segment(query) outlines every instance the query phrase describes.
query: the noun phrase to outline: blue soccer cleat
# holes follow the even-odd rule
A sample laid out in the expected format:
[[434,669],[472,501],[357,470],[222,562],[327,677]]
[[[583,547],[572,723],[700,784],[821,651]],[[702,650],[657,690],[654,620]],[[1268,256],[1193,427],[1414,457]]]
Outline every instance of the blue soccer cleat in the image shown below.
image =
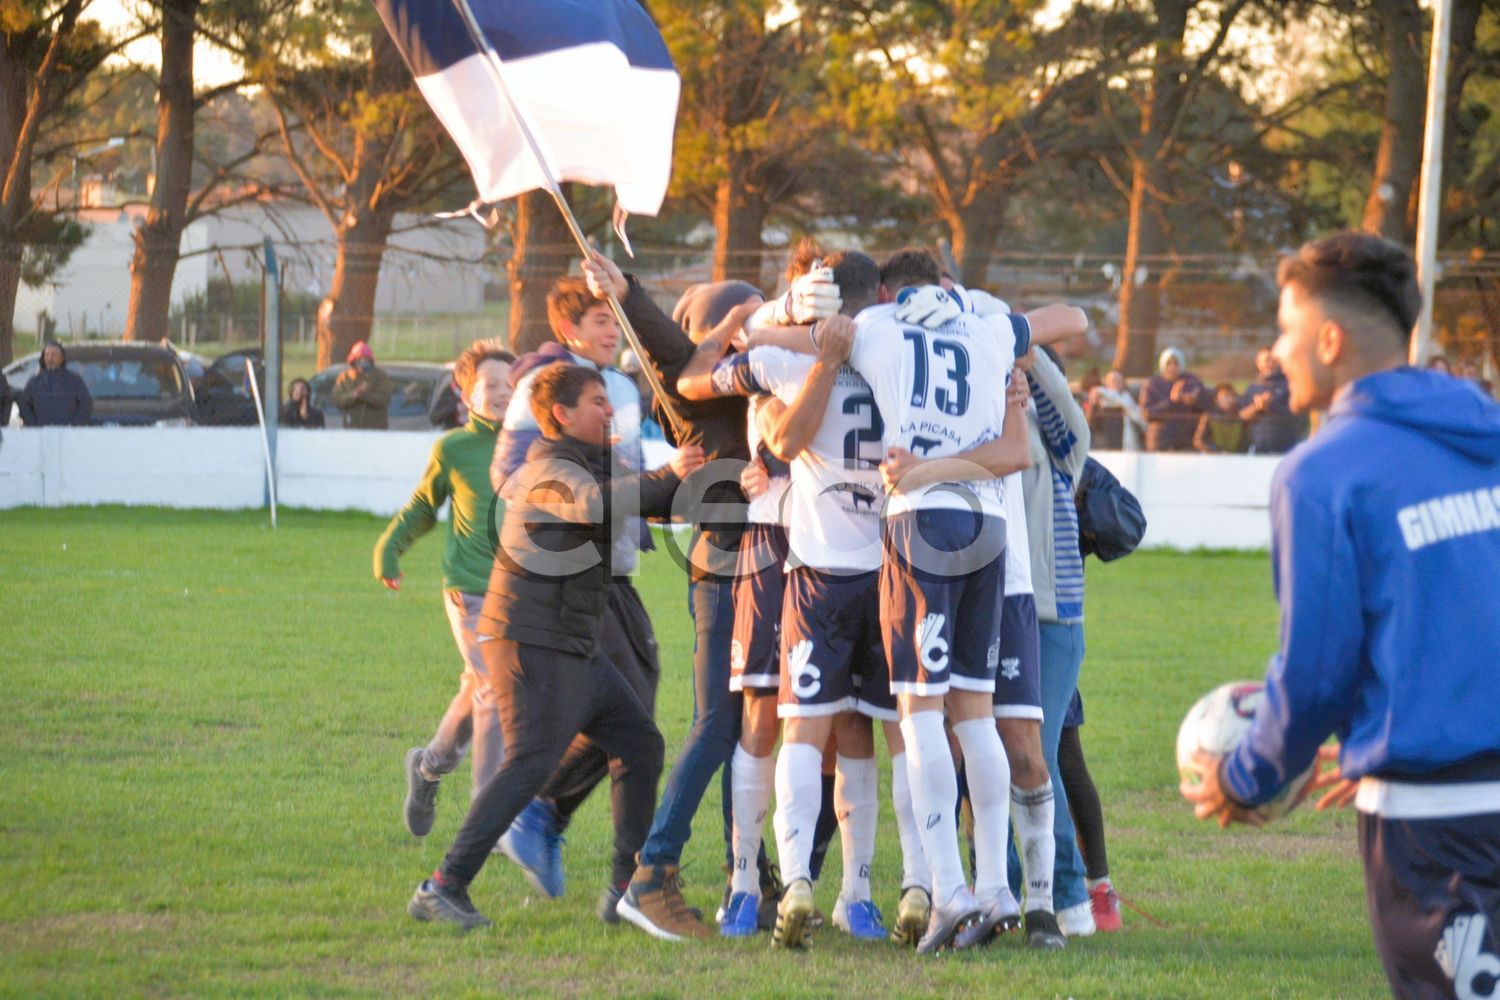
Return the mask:
[[759,898],[749,892],[735,892],[724,910],[719,922],[721,936],[734,938],[754,936],[759,931],[758,916]]
[[848,904],[841,895],[836,903],[833,913],[833,922],[835,926],[859,940],[884,940],[887,936],[887,931],[883,923],[883,916],[877,906],[870,900],[860,900]]
[[499,842],[500,851],[521,867],[531,885],[538,891],[551,898],[561,897],[565,890],[565,876],[562,858],[562,847],[564,840],[560,832],[560,820],[553,804],[540,799],[534,799],[516,818]]

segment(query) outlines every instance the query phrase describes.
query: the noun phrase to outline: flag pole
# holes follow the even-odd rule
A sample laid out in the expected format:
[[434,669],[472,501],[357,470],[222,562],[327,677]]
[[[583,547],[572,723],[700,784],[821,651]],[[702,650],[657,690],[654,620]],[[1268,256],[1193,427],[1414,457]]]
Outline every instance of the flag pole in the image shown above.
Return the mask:
[[1415,333],[1410,343],[1409,362],[1414,365],[1425,364],[1433,348],[1433,311],[1437,270],[1436,257],[1442,190],[1442,159],[1453,0],[1437,0],[1435,5],[1429,69],[1423,156],[1421,161],[1416,253],[1422,302]]
[[[498,55],[485,36],[466,0],[452,0],[474,44],[485,57],[486,65],[510,108],[521,133],[537,162],[546,181],[546,185],[584,257],[591,259],[595,252],[577,221],[526,120],[508,88]],[[606,298],[631,348],[642,361],[641,368],[658,402],[672,426],[674,437],[680,442],[686,440],[686,429],[681,415],[650,362],[650,356],[641,343],[621,304],[611,290]]]

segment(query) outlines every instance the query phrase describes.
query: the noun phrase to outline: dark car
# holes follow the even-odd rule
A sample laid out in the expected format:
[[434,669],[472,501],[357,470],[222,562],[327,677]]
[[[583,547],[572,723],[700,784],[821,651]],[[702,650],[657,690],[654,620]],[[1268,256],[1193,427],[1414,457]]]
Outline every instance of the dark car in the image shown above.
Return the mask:
[[[64,345],[68,368],[84,379],[93,401],[91,426],[189,425],[195,422],[196,407],[192,388],[178,353],[165,345],[132,342],[80,342]],[[12,387],[19,393],[40,368],[40,352],[18,359],[4,370]]]
[[[393,391],[388,410],[389,430],[430,430],[442,422],[438,412],[442,388],[452,380],[451,365],[422,362],[401,362],[397,361],[378,365],[393,381]],[[309,379],[312,405],[324,412],[327,428],[344,427],[343,414],[332,401],[332,390],[335,379],[349,366],[339,363],[323,369]]]

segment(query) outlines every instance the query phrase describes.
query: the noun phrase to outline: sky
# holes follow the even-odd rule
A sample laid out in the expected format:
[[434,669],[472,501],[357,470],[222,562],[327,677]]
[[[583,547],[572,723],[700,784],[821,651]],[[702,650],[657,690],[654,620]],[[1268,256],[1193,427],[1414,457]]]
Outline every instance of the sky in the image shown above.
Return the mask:
[[[242,73],[236,61],[222,50],[210,44],[200,41],[195,51],[195,79],[199,87],[210,87],[237,79]],[[138,5],[128,0],[93,0],[83,17],[95,20],[107,28],[117,30],[128,29],[136,20],[133,12]],[[160,65],[160,42],[158,37],[146,37],[133,43],[125,50],[124,59],[130,62],[153,65]]]

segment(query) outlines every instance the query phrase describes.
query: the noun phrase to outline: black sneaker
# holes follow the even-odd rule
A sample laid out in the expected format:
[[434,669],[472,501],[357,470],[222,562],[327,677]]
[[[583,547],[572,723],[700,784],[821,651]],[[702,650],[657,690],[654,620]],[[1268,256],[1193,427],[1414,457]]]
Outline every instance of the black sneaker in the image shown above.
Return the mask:
[[433,879],[426,879],[419,885],[408,905],[408,914],[420,921],[452,922],[459,925],[465,930],[490,926],[492,922],[477,911],[470,899],[466,888],[442,885]]
[[625,893],[623,888],[610,885],[605,889],[596,905],[596,916],[605,923],[613,925],[622,922],[617,909],[618,903]]
[[[767,860],[760,869],[759,877],[760,899],[757,911],[757,926],[762,931],[773,931],[776,925],[778,914],[778,905],[784,892],[784,887],[778,866]],[[821,926],[820,921],[812,926]]]
[[1068,941],[1059,926],[1054,913],[1048,910],[1038,909],[1026,912],[1024,916],[1024,928],[1027,947],[1047,950],[1064,949]]
[[420,769],[425,750],[421,746],[409,750],[405,758],[405,766],[408,788],[404,809],[405,821],[410,832],[417,837],[424,837],[433,827],[435,816],[435,808],[440,782],[426,780]]

